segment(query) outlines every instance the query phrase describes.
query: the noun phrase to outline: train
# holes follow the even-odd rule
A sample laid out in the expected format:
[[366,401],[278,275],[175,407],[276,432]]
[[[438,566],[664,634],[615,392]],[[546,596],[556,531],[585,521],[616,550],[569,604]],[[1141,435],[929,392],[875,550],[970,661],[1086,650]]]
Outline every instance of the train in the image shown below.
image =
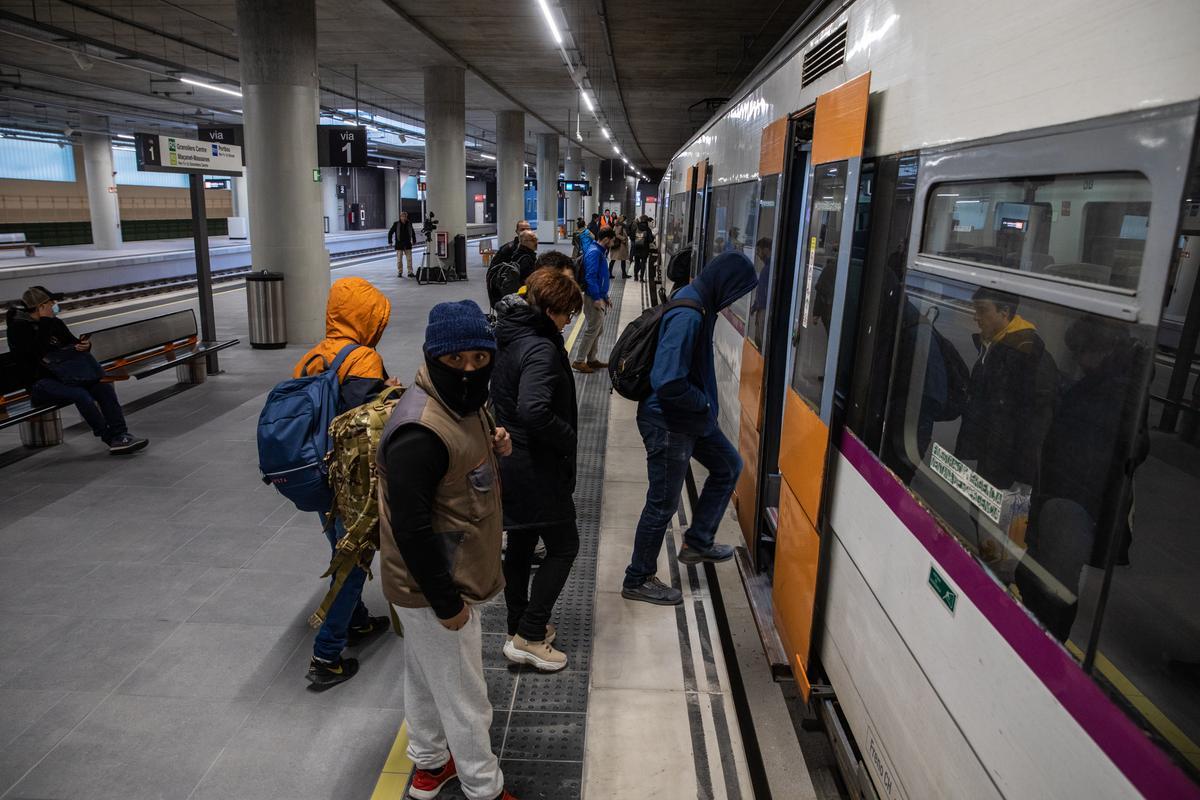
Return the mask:
[[1200,155],[1197,125],[1200,108],[1200,5],[1193,0],[909,3],[895,0],[815,3],[724,105],[673,157],[660,183],[656,223],[665,273],[688,251],[693,275],[714,255],[735,249],[753,260],[760,277],[757,289],[722,313],[715,335],[721,427],[745,462],[732,502],[745,540],[738,559],[767,652],[829,727],[850,796],[874,798],[1200,798],[1200,523],[1200,454],[1195,429],[1200,403],[1194,358],[1200,325]]

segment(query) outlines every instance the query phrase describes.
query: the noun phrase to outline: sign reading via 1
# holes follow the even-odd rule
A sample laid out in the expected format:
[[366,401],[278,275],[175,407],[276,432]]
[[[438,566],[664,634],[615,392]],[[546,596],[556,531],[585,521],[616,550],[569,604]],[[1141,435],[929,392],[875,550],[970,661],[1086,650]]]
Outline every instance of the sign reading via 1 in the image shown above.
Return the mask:
[[365,127],[351,126],[335,126],[323,125],[318,127],[318,164],[324,167],[367,167],[367,132]]
[[157,172],[212,174],[239,176],[243,174],[241,148],[234,145],[153,134],[137,133],[135,137],[137,165],[140,171]]

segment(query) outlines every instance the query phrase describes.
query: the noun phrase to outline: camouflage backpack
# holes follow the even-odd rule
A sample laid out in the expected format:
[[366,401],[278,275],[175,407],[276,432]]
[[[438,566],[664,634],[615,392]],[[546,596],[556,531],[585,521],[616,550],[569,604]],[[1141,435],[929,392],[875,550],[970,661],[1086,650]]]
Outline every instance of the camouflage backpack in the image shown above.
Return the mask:
[[[379,512],[375,458],[383,429],[404,388],[388,387],[373,399],[334,418],[329,428],[331,447],[325,458],[329,484],[335,497],[328,519],[340,518],[347,532],[339,541],[328,568],[321,578],[333,577],[332,585],[318,608],[309,619],[310,626],[317,628],[323,623],[334,600],[354,566],[360,567],[373,579],[371,564],[375,553],[379,548]],[[402,631],[394,610],[389,606],[394,631],[401,636]]]

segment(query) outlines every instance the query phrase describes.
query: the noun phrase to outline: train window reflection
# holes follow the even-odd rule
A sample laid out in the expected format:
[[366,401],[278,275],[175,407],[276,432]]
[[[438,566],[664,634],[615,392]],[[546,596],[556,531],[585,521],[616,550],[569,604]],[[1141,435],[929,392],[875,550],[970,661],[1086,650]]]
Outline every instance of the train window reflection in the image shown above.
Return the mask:
[[922,252],[1000,267],[1124,289],[1136,289],[1148,228],[1151,192],[1148,179],[1135,172],[1115,172],[1018,178],[1007,180],[940,182],[930,192],[924,225]]
[[749,296],[747,335],[758,350],[762,353],[772,276],[771,265],[774,253],[773,244],[779,181],[779,175],[772,175],[762,179],[758,205],[758,220],[756,237],[754,241],[752,258],[759,277],[759,282],[755,290]]
[[817,166],[813,184],[812,209],[803,249],[805,263],[799,273],[799,295],[801,303],[793,323],[793,339],[796,348],[791,384],[798,394],[818,410],[820,405],[829,338],[836,271],[839,256],[843,211],[846,189],[846,162]]

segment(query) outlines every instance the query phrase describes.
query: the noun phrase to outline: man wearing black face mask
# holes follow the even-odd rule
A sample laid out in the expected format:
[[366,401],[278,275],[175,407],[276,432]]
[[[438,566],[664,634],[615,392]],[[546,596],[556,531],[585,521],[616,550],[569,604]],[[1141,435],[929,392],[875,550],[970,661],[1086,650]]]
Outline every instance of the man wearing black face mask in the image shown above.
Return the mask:
[[424,348],[425,363],[384,427],[377,456],[380,478],[382,591],[395,608],[405,631],[405,711],[410,741],[407,753],[415,765],[409,797],[433,798],[456,776],[470,800],[516,800],[504,788],[503,776],[490,743],[491,706],[483,673],[481,617],[471,606],[488,601],[504,587],[501,560],[502,513],[497,458],[512,453],[512,441],[505,429],[496,427],[484,408],[496,345],[485,315],[472,300],[439,304],[430,311]]

